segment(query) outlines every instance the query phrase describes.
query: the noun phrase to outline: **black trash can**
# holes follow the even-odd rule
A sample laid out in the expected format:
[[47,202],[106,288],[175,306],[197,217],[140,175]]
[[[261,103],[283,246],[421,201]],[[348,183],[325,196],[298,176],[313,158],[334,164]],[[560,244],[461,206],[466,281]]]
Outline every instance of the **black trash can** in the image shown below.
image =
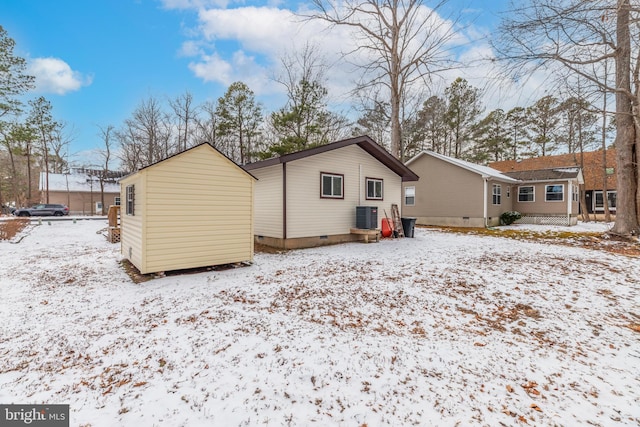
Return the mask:
[[416,218],[403,217],[401,219],[404,235],[406,237],[413,238],[414,236],[414,232],[416,220]]

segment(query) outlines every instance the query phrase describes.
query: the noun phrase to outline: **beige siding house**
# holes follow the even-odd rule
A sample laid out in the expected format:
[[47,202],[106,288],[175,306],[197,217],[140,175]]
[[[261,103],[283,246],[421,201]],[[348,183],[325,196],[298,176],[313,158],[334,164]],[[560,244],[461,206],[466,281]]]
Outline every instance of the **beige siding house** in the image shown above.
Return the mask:
[[350,230],[356,226],[356,206],[377,207],[377,228],[386,212],[391,217],[391,204],[401,205],[401,186],[403,181],[416,181],[419,177],[367,136],[361,136],[243,166],[257,178],[255,203],[256,209],[255,234],[257,242],[275,247],[291,249],[358,240],[361,236],[351,234]]
[[493,169],[428,151],[423,151],[405,164],[421,177],[420,181],[415,183],[403,183],[403,212],[407,217],[416,217],[416,223],[422,225],[432,225],[474,227],[498,226],[502,212],[512,211],[512,199],[511,188],[519,182]]
[[142,274],[250,261],[253,259],[253,195],[255,178],[211,146],[205,143],[149,166],[121,179],[121,252]]
[[422,179],[416,183],[403,183],[403,215],[416,218],[416,223],[422,225],[456,226],[463,227],[487,227],[500,225],[500,216],[505,212],[516,211],[524,216],[518,223],[539,223],[563,225],[573,225],[577,224],[578,206],[578,189],[582,179],[580,169],[570,168],[502,173],[494,169],[428,151],[424,151],[405,163]]

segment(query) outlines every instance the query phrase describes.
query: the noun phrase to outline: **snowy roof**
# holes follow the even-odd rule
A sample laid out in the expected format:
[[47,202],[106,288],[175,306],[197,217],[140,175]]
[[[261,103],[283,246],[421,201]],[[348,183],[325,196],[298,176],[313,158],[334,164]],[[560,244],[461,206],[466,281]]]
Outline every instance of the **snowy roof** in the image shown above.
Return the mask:
[[[48,185],[49,191],[80,192],[100,192],[100,182],[97,176],[84,173],[75,172],[67,174],[60,174],[48,173]],[[105,193],[120,193],[120,186],[117,180],[112,180],[105,182],[104,189]],[[46,173],[41,171],[40,176],[39,190],[44,192],[46,185]]]
[[506,182],[510,182],[514,183],[519,181],[506,175],[499,171],[486,166],[479,165],[459,159],[454,158],[430,151],[426,149],[405,163],[408,166],[423,155],[428,155],[441,160],[478,174],[484,177],[492,178]]

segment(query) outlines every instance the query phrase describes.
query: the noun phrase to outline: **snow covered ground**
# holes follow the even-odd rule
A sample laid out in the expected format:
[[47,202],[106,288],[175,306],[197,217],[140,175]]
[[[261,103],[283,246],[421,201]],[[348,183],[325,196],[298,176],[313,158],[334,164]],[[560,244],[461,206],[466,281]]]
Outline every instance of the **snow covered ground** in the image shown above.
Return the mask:
[[640,323],[640,259],[600,251],[485,236],[448,234],[437,230],[417,229],[415,239],[385,240],[376,244],[349,244],[277,254],[257,254],[251,267],[171,276],[134,285],[120,265],[119,245],[109,244],[100,232],[106,221],[46,222],[30,226],[19,241],[0,242],[0,403],[70,403],[72,426],[343,426],[594,425],[599,426],[640,425],[640,334],[629,327]]

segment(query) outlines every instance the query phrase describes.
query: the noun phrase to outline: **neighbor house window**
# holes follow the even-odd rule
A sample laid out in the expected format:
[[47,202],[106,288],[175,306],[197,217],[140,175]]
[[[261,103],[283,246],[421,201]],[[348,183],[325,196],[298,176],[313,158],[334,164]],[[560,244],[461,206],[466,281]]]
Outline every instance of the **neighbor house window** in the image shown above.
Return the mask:
[[114,199],[114,202],[116,206],[120,206],[121,204],[121,198],[118,196],[117,195]]
[[518,188],[518,202],[533,202],[535,201],[534,194],[534,187],[532,186],[523,186]]
[[[603,191],[594,191],[594,211],[604,211],[603,196]],[[607,193],[608,205],[610,210],[616,210],[617,204],[617,191],[608,191]]]
[[510,198],[510,188],[511,188],[510,186],[506,186],[506,197],[509,198]]
[[366,199],[383,200],[383,180],[374,178],[366,178],[366,184],[367,192]]
[[495,205],[500,205],[501,203],[501,185],[495,184],[493,184],[492,197],[492,204]]
[[344,175],[339,174],[325,173],[321,173],[321,198],[344,198],[343,194],[344,186]]
[[405,188],[405,205],[410,206],[414,206],[415,204],[415,186],[408,186],[406,187]]
[[134,215],[135,198],[135,185],[131,185],[126,187],[126,214],[129,215]]
[[545,201],[564,201],[564,185],[545,185]]

